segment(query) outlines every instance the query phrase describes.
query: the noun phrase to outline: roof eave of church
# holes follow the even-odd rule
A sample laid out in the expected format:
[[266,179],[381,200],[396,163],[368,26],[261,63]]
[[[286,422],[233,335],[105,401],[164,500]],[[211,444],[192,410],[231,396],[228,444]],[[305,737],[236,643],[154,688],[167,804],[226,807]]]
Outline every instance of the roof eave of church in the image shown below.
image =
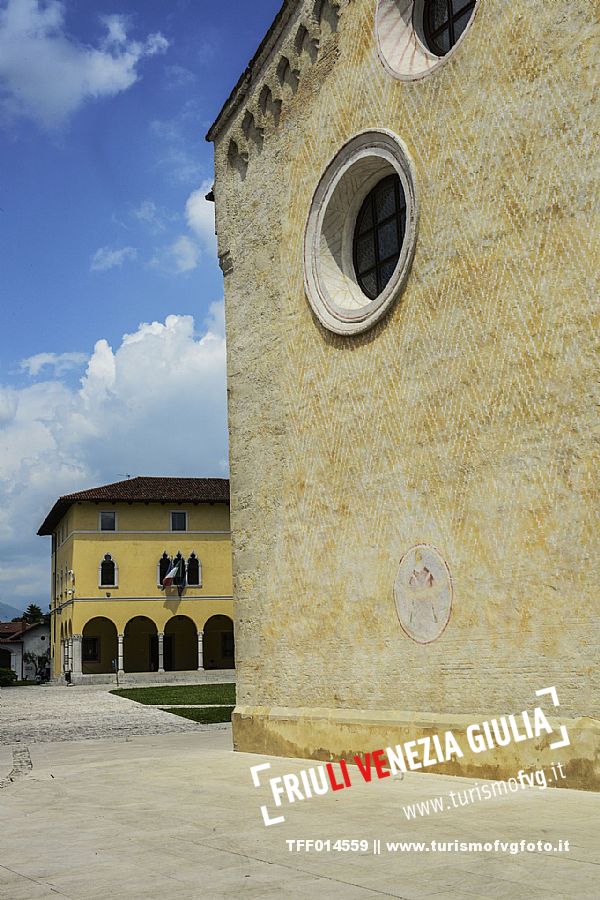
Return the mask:
[[283,0],[283,3],[273,22],[252,58],[225,102],[221,110],[206,135],[206,140],[210,142],[214,141],[220,132],[245,99],[250,86],[268,58],[273,48],[277,43],[298,5],[299,0]]

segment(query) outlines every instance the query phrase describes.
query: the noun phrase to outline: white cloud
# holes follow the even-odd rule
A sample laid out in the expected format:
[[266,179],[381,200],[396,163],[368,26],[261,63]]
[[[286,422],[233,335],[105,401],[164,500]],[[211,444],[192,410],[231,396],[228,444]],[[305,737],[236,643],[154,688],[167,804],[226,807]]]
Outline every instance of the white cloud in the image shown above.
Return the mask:
[[18,396],[16,391],[8,387],[0,387],[0,428],[10,423],[15,417],[18,405]]
[[75,352],[66,352],[61,354],[51,353],[40,353],[22,360],[20,364],[21,371],[25,371],[32,377],[37,377],[40,373],[42,369],[48,367],[54,370],[54,374],[59,376],[72,369],[80,367],[86,362],[88,358],[86,354]]
[[[0,386],[0,601],[12,603],[21,599],[47,607],[49,584],[49,547],[34,533],[59,495],[119,479],[119,473],[181,475],[226,475],[227,442],[226,431],[225,343],[222,327],[222,303],[212,305],[202,333],[196,334],[192,317],[170,315],[165,322],[142,323],[135,332],[125,335],[116,351],[103,338],[97,342],[79,387],[74,389],[57,379],[40,381],[18,391]],[[27,579],[15,579],[14,571],[27,572]],[[46,354],[58,359],[63,354]]]
[[198,182],[202,175],[202,169],[196,148],[198,122],[203,120],[203,111],[196,99],[190,99],[181,106],[175,115],[167,119],[153,120],[150,124],[151,133],[163,144],[163,149],[158,153],[156,164],[173,183],[190,185]]
[[104,41],[104,45],[108,47],[112,45],[121,46],[127,44],[127,21],[124,16],[116,15],[109,15],[107,16],[101,16],[100,19],[105,25],[107,29],[107,35]]
[[135,260],[137,256],[137,252],[135,248],[128,246],[120,249],[113,249],[109,247],[99,248],[94,254],[91,261],[90,266],[91,271],[106,271],[116,267],[122,267],[125,261],[130,260]]
[[200,248],[196,241],[187,235],[180,235],[169,245],[157,253],[150,262],[151,267],[169,274],[185,274],[197,268],[200,256]]
[[132,210],[133,217],[147,227],[151,233],[156,234],[164,231],[167,227],[167,223],[175,218],[163,209],[159,207],[150,199],[146,199],[136,208]]
[[167,67],[166,68],[165,72],[167,79],[167,85],[170,87],[187,87],[196,82],[198,77],[193,72],[186,68],[179,65],[172,65]]
[[131,87],[138,79],[138,65],[145,58],[165,52],[169,42],[160,34],[152,34],[142,42],[128,39],[126,18],[119,16],[105,16],[100,19],[107,32],[97,47],[82,44],[66,33],[65,25],[65,4],[56,0],[7,0],[6,6],[0,10],[0,106],[5,118],[28,117],[49,130],[59,127],[81,106],[89,100],[113,96]]
[[206,328],[208,333],[224,338],[225,336],[225,328],[224,305],[223,301],[219,302],[213,302],[209,308],[209,313],[205,321]]
[[169,274],[182,274],[190,272],[198,267],[202,258],[217,258],[217,245],[215,231],[215,213],[214,204],[204,198],[212,186],[211,180],[205,180],[199,188],[190,194],[186,203],[185,216],[190,233],[179,236],[169,245],[156,253],[150,264],[154,268]]
[[212,187],[212,181],[206,179],[199,188],[191,193],[186,203],[186,221],[190,229],[200,240],[205,251],[213,256],[216,255],[215,212],[215,203],[206,200],[206,196]]
[[177,145],[174,141],[169,143],[157,161],[157,165],[165,174],[167,179],[174,184],[188,186],[197,182],[202,173],[202,167],[196,155],[187,150],[183,145]]
[[179,273],[187,272],[197,267],[199,254],[199,249],[197,245],[189,236],[183,235],[176,239],[170,248],[170,253],[174,263],[176,271]]

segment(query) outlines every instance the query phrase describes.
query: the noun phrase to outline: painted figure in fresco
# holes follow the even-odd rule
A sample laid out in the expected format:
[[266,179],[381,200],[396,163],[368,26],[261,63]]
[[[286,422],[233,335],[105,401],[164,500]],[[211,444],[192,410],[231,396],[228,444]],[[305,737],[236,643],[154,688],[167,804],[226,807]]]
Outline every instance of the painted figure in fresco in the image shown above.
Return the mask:
[[435,579],[432,573],[423,563],[423,554],[418,548],[415,554],[415,565],[407,583],[411,589],[411,596],[412,606],[409,618],[410,625],[414,621],[415,607],[424,603],[428,604],[433,621],[437,624],[438,620],[434,603],[438,593],[434,589]]

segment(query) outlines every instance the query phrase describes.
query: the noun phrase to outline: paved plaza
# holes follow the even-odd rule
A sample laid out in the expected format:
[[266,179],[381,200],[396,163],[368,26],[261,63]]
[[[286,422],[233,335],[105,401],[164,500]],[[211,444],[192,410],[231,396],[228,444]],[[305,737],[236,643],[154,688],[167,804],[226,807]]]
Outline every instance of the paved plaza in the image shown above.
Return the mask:
[[72,687],[45,685],[45,686],[4,688],[0,690],[0,746],[14,743],[55,742],[114,738],[123,739],[131,736],[198,731],[198,726],[191,721],[116,696],[110,693],[116,686],[97,685]]
[[[250,774],[251,765],[270,762],[270,775],[292,774],[313,763],[232,753],[230,726],[203,726],[108,695],[105,690],[77,688],[4,689],[0,696],[0,893],[1,900],[65,897],[74,900],[237,898],[321,898],[335,900],[367,900],[378,897],[417,898],[505,898],[509,899],[598,898],[600,798],[595,794],[565,790],[529,790],[408,821],[402,809],[408,804],[467,789],[476,783],[465,779],[418,774],[366,784],[285,807],[285,823],[265,828],[259,805],[273,803],[265,786],[254,788]],[[435,841],[570,841],[569,853],[447,852],[387,852],[386,841]],[[366,840],[369,848],[363,852],[289,851],[287,840],[337,839]],[[380,855],[373,853],[373,840],[380,840],[384,848]],[[7,725],[19,706],[19,723]],[[5,779],[17,761],[12,782]]]

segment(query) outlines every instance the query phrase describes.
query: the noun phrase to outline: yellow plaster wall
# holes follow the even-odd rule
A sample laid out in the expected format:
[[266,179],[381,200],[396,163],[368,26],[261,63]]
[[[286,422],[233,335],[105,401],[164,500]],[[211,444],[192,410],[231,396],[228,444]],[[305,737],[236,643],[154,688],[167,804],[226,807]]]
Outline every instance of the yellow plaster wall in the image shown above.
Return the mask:
[[[212,615],[225,615],[232,619],[232,572],[229,510],[225,504],[175,505],[149,503],[101,505],[82,503],[73,506],[57,527],[57,533],[67,536],[57,549],[57,570],[66,568],[74,572],[74,582],[64,586],[63,593],[56,598],[60,610],[53,618],[57,624],[53,637],[54,675],[60,674],[60,648],[61,630],[81,635],[87,622],[96,617],[105,617],[114,623],[119,633],[123,633],[127,622],[135,616],[148,616],[160,631],[164,631],[168,622],[178,615],[188,616],[200,631]],[[180,551],[186,560],[194,551],[202,564],[202,587],[186,587],[181,599],[175,589],[164,591],[157,585],[157,563],[165,550],[172,557]],[[98,573],[100,562],[108,552],[118,564],[118,587],[100,587]],[[170,510],[188,511],[188,531],[173,534],[170,530]],[[117,511],[117,532],[99,532],[99,510]],[[75,592],[73,596],[67,595],[67,587]]]
[[[598,670],[600,547],[598,342],[600,269],[598,104],[600,27],[597,5],[586,0],[482,0],[471,30],[452,58],[436,74],[417,82],[397,82],[380,66],[374,40],[374,0],[344,2],[338,33],[323,44],[317,63],[291,57],[301,76],[296,95],[276,82],[278,49],[215,144],[217,223],[225,276],[234,566],[239,703],[245,708],[276,707],[414,711],[415,724],[422,713],[500,714],[531,707],[536,689],[556,684],[564,717],[600,716]],[[329,160],[351,136],[366,128],[388,128],[403,138],[415,166],[420,218],[415,258],[404,294],[386,319],[360,337],[342,338],[323,330],[310,312],[303,286],[303,235],[313,192]],[[452,571],[455,604],[447,630],[433,645],[416,645],[401,631],[391,591],[400,558],[421,541],[437,546]],[[277,740],[264,742],[264,723],[250,716],[236,726],[239,749],[277,752]],[[280,124],[261,114],[258,98],[265,82],[283,102]],[[264,143],[245,140],[241,123],[248,108],[264,132]],[[248,155],[247,172],[231,166],[230,138]],[[309,4],[301,4],[284,40],[290,42]],[[289,744],[298,749],[308,744],[301,736]],[[342,745],[329,735],[332,751]]]
[[195,624],[198,630],[202,630],[207,620],[215,615],[225,615],[232,619],[232,599],[197,601],[173,599],[160,597],[155,600],[131,601],[121,601],[75,602],[72,617],[73,634],[81,634],[86,623],[98,616],[108,617],[115,625],[119,633],[123,634],[128,621],[137,616],[146,616],[154,622],[158,631],[164,631],[168,622],[176,616],[188,616]]
[[170,511],[183,511],[188,513],[188,532],[205,530],[214,531],[230,531],[229,510],[226,504],[169,504],[136,502],[131,504],[125,503],[106,504],[85,502],[75,504],[64,518],[68,520],[68,531],[91,531],[95,532],[99,530],[99,516],[101,511],[113,511],[117,513],[117,531],[151,531],[170,532]]

